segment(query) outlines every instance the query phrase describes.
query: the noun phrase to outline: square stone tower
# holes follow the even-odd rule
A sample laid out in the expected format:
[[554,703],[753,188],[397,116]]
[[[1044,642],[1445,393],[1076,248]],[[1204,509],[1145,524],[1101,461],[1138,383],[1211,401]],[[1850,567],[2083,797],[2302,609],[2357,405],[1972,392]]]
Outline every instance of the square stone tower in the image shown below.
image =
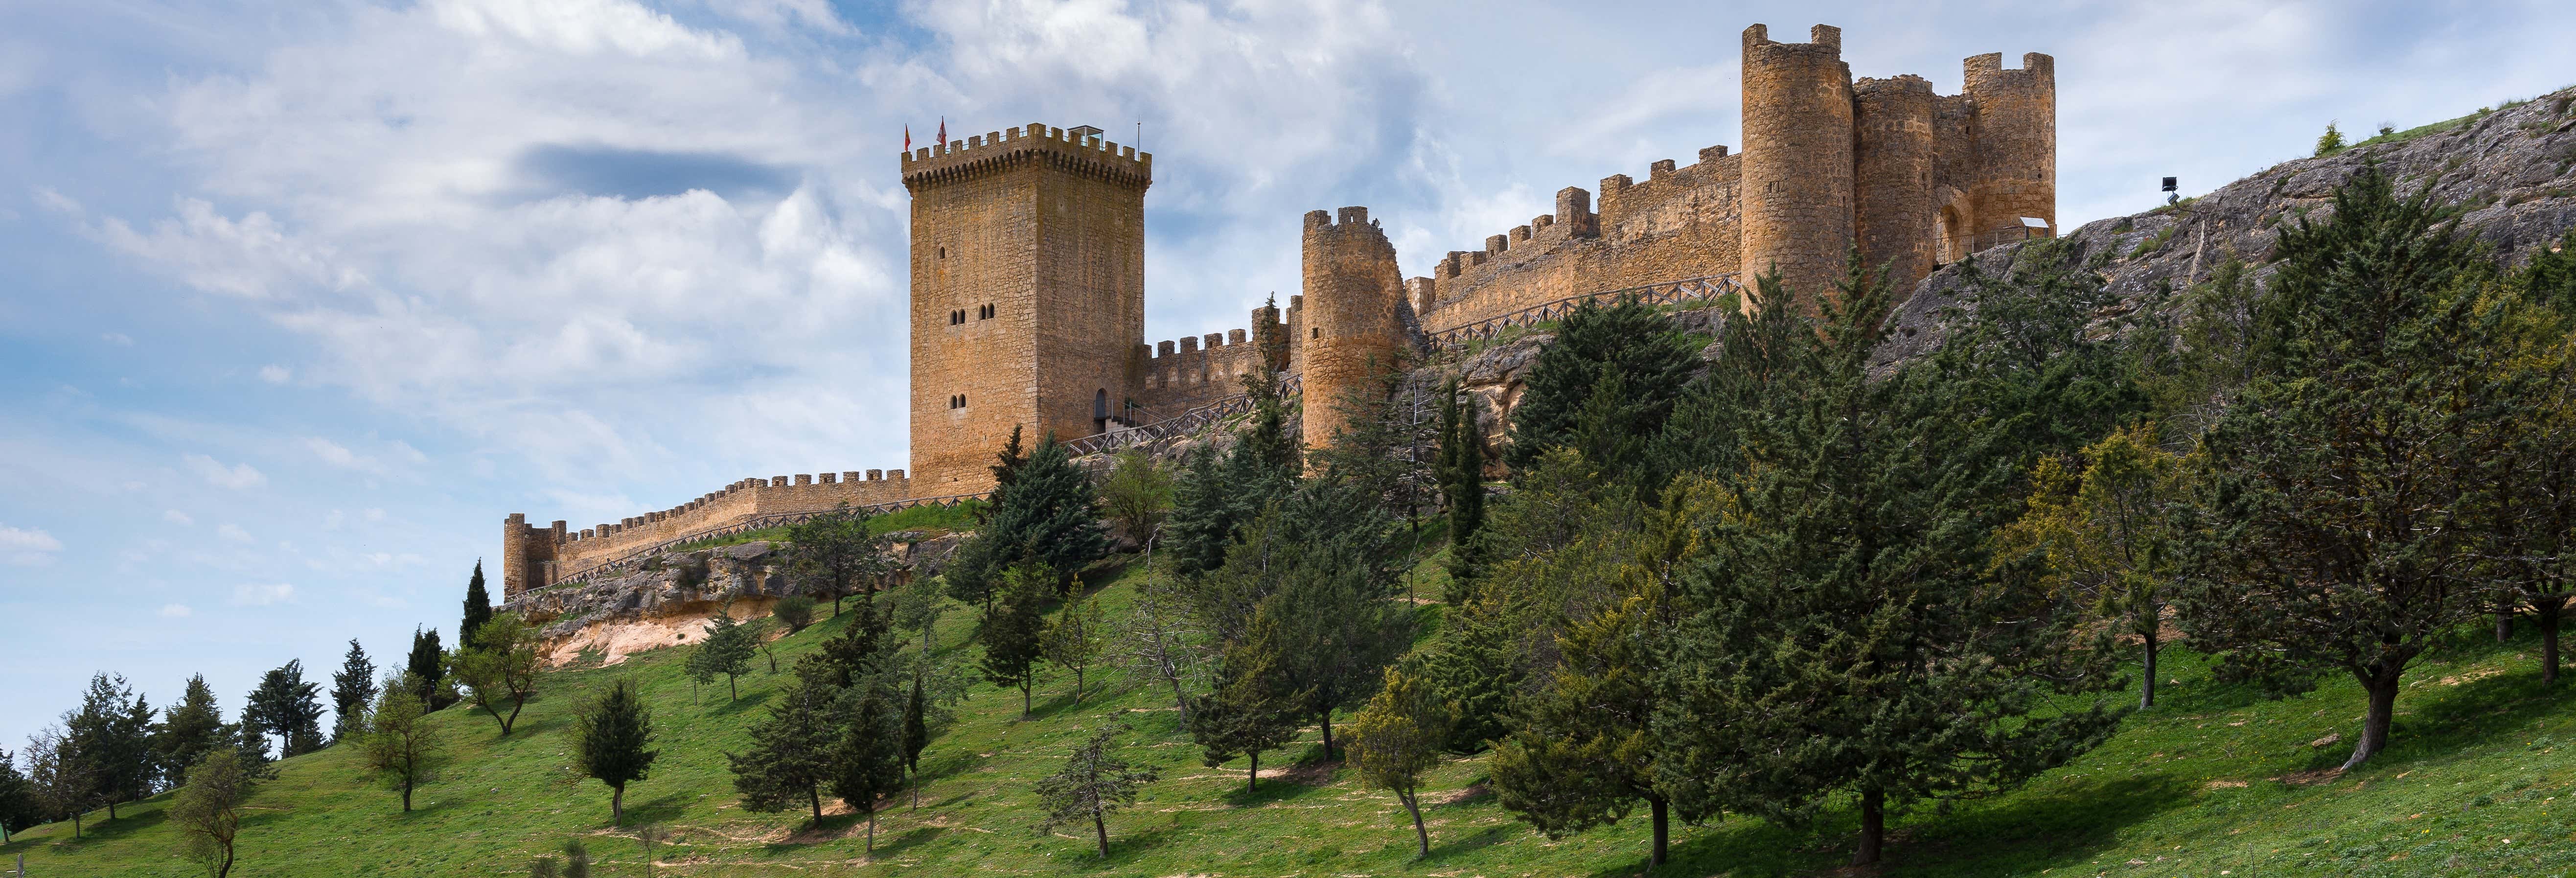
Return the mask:
[[987,490],[991,458],[1018,425],[1031,445],[1048,433],[1066,440],[1099,432],[1127,400],[1134,352],[1143,338],[1143,196],[1151,181],[1151,156],[1101,139],[1097,128],[1057,129],[1034,124],[917,150],[901,158],[902,179],[911,196],[911,467],[915,495],[934,496]]

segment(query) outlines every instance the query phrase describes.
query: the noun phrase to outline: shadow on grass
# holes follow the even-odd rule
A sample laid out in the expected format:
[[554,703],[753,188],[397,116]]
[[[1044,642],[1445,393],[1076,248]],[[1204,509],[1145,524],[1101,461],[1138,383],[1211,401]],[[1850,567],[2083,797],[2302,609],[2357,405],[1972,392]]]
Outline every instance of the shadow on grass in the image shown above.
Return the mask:
[[[1487,826],[1468,836],[1444,841],[1436,838],[1428,861],[1436,863],[1446,858],[1469,853],[1501,843],[1520,831],[1525,831],[1525,827],[1515,823],[1510,824]],[[1412,828],[1409,823],[1402,828],[1408,831]]]
[[625,810],[625,823],[627,828],[649,823],[670,823],[679,819],[694,800],[695,796],[674,792],[639,803],[629,804]]
[[1240,785],[1233,786],[1222,798],[1227,804],[1236,807],[1254,807],[1296,799],[1318,791],[1319,787],[1275,777],[1263,781],[1249,791]]
[[[2097,781],[2090,777],[2023,791],[2005,805],[1909,821],[1889,847],[1890,861],[1912,874],[1985,875],[2038,869],[2080,860],[2116,844],[2121,830],[2169,811],[2193,806],[2197,785],[2190,780],[2165,774]],[[1822,838],[1839,857],[1857,843],[1858,816],[1845,808]]]
[[720,702],[710,701],[714,706],[706,711],[707,716],[732,716],[765,704],[778,690],[770,688],[764,688],[737,698]]
[[[887,831],[881,824],[879,838],[875,846],[873,855],[880,857],[898,855],[909,849],[935,840],[948,832],[947,828],[924,826],[900,832]],[[881,811],[880,822],[887,816]]]

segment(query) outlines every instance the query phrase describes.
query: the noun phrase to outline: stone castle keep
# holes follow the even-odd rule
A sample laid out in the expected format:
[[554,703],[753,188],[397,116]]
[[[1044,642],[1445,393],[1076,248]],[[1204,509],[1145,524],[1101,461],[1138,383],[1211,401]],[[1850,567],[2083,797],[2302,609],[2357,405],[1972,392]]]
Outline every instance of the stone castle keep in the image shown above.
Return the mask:
[[1711,145],[1689,167],[1658,160],[1641,182],[1623,174],[1601,179],[1597,194],[1572,186],[1556,193],[1554,211],[1437,260],[1429,276],[1403,279],[1389,238],[1362,206],[1307,213],[1301,234],[1301,293],[1251,311],[1249,327],[1147,345],[1144,336],[1144,196],[1152,181],[1153,156],[1101,139],[1099,129],[1029,125],[915,150],[900,157],[901,179],[911,195],[911,468],[744,479],[675,507],[573,531],[561,520],[541,529],[508,515],[500,563],[506,598],[566,580],[680,540],[791,520],[838,505],[881,506],[981,494],[991,488],[987,464],[1015,427],[1070,440],[1161,420],[1241,393],[1239,378],[1261,368],[1303,383],[1303,433],[1311,447],[1335,434],[1331,401],[1445,330],[1592,293],[1681,280],[1730,277],[1742,282],[1775,268],[1800,296],[1827,289],[1853,246],[1904,290],[1941,265],[1996,243],[2055,232],[2055,92],[2051,57],[2025,53],[2020,69],[2004,69],[1999,53],[1966,58],[1963,94],[1940,97],[1921,76],[1853,79],[1840,54],[1840,30],[1819,24],[1806,43],[1775,43],[1758,23],[1743,32],[1743,152]]

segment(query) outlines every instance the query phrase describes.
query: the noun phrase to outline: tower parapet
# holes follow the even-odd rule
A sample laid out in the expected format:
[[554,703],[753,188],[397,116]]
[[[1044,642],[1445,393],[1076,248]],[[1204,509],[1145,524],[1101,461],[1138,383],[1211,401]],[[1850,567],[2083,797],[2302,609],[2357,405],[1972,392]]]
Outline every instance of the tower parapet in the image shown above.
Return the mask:
[[1408,307],[1394,249],[1379,226],[1368,218],[1366,207],[1343,207],[1337,216],[1318,209],[1305,215],[1301,253],[1305,337],[1294,340],[1302,347],[1304,410],[1301,431],[1308,449],[1327,446],[1345,425],[1337,404],[1346,394],[1366,391],[1378,372],[1395,368],[1398,354],[1407,344],[1401,309]]
[[2025,235],[2023,217],[2037,218],[2047,223],[2046,235],[2055,233],[2055,90],[2053,57],[2035,52],[2023,54],[2021,69],[2004,69],[2000,52],[1973,56],[1963,60],[1964,95],[1974,107],[1974,178],[1964,188],[1974,209],[1969,231],[1979,237],[1965,249],[1970,252]]
[[1840,273],[1854,229],[1853,94],[1848,66],[1840,58],[1840,29],[1816,24],[1807,43],[1780,43],[1769,40],[1766,25],[1756,24],[1744,30],[1742,73],[1744,154],[1741,167],[1741,273],[1747,280],[1775,269],[1798,296],[1820,295]]

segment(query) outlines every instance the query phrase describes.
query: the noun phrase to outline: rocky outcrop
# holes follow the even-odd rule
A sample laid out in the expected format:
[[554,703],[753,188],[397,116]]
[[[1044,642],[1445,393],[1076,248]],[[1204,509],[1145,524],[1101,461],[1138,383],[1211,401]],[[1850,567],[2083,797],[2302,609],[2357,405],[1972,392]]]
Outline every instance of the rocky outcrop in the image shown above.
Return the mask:
[[[2435,203],[2460,208],[2459,231],[2488,245],[2508,265],[2528,260],[2535,249],[2553,246],[2576,222],[2576,87],[2511,107],[2468,117],[2450,127],[2400,140],[2356,146],[2331,155],[2284,162],[2181,205],[2086,224],[2066,237],[2082,257],[2105,256],[2108,291],[2133,304],[2159,289],[2180,289],[2208,278],[2215,267],[2232,256],[2257,265],[2257,278],[2268,274],[2272,250],[2283,229],[2303,220],[2316,223],[2331,217],[2333,189],[2373,162],[2397,180],[2402,195],[2428,191]],[[1959,303],[1966,266],[1950,265],[1925,278],[1901,308],[1882,362],[1908,358],[1930,350],[1941,338],[1942,311]],[[1978,270],[1991,275],[2008,271],[2029,245],[2017,243],[1989,249],[1972,258]]]
[[[690,621],[707,618],[726,606],[738,617],[762,613],[779,598],[807,591],[791,574],[789,544],[754,541],[734,545],[662,554],[648,559],[631,572],[526,593],[501,607],[539,625],[551,651],[564,644],[606,642],[600,631],[618,626],[651,623],[667,629],[688,629]],[[914,575],[936,575],[954,552],[962,537],[954,533],[897,532],[892,557],[902,580]]]

